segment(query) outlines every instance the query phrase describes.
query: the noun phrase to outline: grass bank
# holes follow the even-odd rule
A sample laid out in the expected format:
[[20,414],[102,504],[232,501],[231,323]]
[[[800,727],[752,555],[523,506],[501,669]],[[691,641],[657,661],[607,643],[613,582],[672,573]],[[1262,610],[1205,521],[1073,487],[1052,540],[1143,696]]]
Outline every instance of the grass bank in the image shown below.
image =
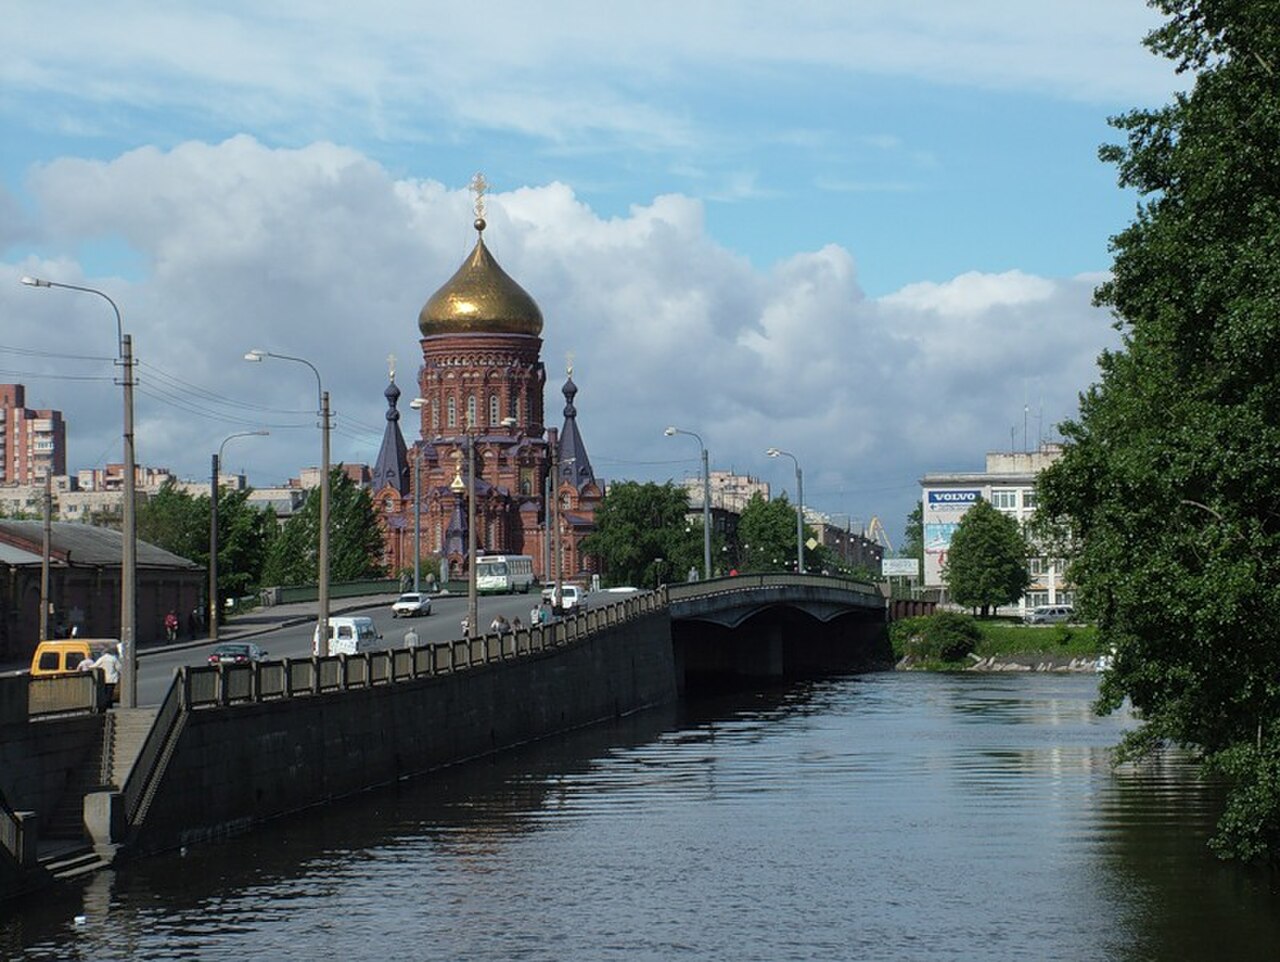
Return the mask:
[[[969,619],[978,632],[972,651],[979,658],[1013,659],[1058,658],[1090,658],[1099,656],[1097,629],[1091,625],[1068,625],[1032,626],[1008,619]],[[899,659],[906,655],[912,643],[924,634],[933,615],[895,621],[889,626],[890,638],[895,657]],[[954,668],[969,663],[967,657],[963,663],[957,663]]]

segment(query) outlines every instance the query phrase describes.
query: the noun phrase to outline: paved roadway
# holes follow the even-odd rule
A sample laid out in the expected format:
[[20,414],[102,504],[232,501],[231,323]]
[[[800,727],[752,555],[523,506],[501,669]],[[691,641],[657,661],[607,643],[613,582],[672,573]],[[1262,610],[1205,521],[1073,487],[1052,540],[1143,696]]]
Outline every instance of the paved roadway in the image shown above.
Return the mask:
[[[420,644],[461,638],[461,620],[466,616],[467,600],[465,594],[433,597],[431,615],[413,618],[393,618],[389,607],[395,596],[388,596],[353,611],[348,599],[341,602],[348,613],[372,617],[386,647],[399,647],[411,625],[418,632]],[[170,648],[142,649],[139,660],[138,703],[142,706],[158,704],[167,692],[176,669],[182,665],[204,665],[215,643],[189,643]],[[224,641],[252,641],[265,649],[269,659],[310,656],[314,619],[301,624],[259,630],[246,624],[246,618],[228,624],[223,634]],[[540,600],[536,590],[527,595],[479,597],[480,624],[485,628],[500,613],[510,621],[517,617],[528,626],[531,608]],[[600,592],[589,595],[587,601],[592,607],[616,601],[624,595]],[[269,617],[271,608],[258,610]]]

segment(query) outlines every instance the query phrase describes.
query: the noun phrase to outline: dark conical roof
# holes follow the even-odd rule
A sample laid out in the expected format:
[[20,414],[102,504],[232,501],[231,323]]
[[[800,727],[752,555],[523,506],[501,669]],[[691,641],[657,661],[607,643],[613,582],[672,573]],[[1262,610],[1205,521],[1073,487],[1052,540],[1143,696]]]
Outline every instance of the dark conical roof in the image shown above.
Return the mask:
[[389,486],[398,491],[402,497],[410,492],[410,470],[405,443],[398,423],[400,416],[396,406],[401,393],[393,379],[384,393],[388,403],[388,409],[385,416],[387,422],[381,447],[373,468],[371,483],[373,492],[380,491]]

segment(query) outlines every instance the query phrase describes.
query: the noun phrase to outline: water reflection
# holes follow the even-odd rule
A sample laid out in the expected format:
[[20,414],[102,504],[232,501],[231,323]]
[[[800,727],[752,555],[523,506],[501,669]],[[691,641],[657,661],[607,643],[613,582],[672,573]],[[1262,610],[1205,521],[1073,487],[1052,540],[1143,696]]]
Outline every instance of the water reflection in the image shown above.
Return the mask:
[[831,680],[689,704],[586,730],[280,821],[248,837],[134,864],[20,904],[0,925],[0,957],[21,959],[262,958],[696,959],[1270,959],[1277,956],[1280,900],[1265,879],[1216,862],[1203,848],[1218,802],[1217,788],[1197,781],[1184,758],[1112,773],[1109,751],[1130,719],[1092,716],[1096,679],[1078,676],[935,676],[888,674]]

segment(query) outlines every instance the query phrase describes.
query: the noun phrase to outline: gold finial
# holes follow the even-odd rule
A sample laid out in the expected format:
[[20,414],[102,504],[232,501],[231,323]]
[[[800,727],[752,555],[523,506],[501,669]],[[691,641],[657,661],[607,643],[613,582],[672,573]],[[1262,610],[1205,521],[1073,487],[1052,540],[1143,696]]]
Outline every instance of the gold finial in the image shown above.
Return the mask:
[[389,367],[389,379],[394,382],[396,367],[396,357],[393,352],[387,356],[387,360]]
[[573,373],[573,364],[575,356],[573,352],[568,352],[566,355],[566,364],[567,376],[571,378]]
[[475,194],[474,207],[476,218],[474,224],[477,231],[482,232],[485,227],[485,215],[486,209],[485,196],[490,186],[482,172],[477,172],[470,181],[469,188]]

